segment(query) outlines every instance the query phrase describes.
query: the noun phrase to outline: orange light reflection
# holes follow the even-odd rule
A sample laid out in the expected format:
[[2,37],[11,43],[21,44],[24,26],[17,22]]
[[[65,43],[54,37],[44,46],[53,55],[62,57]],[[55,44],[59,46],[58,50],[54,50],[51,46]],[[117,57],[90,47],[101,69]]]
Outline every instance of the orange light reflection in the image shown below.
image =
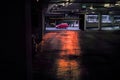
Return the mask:
[[66,31],[66,33],[61,33],[61,35],[67,35],[65,36],[61,36],[60,38],[61,46],[61,50],[62,50],[59,54],[60,58],[58,58],[56,62],[57,68],[57,77],[64,80],[79,80],[80,76],[80,63],[78,63],[76,59],[70,59],[69,55],[70,56],[79,56],[80,54],[81,53],[79,44],[80,40],[79,41],[77,32],[73,31]]
[[[66,50],[67,51],[67,55],[80,55],[80,49],[79,44],[80,40],[78,38],[78,34],[76,32],[72,31],[67,31],[65,34],[69,36],[64,36],[60,38],[61,42],[61,46],[62,44],[61,49],[62,50]],[[62,55],[64,54],[59,54]]]
[[64,80],[79,80],[80,75],[79,77],[80,74],[80,71],[78,62],[74,60],[68,60],[62,59],[58,59],[57,64],[57,76],[58,78],[62,78]]

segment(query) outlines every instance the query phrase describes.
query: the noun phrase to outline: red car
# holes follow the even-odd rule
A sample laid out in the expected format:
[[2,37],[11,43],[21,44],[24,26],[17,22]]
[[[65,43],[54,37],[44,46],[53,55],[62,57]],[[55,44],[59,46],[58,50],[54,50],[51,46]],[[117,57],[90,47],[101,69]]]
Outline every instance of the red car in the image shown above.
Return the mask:
[[69,25],[66,23],[62,23],[57,25],[56,24],[56,28],[65,28],[66,29]]

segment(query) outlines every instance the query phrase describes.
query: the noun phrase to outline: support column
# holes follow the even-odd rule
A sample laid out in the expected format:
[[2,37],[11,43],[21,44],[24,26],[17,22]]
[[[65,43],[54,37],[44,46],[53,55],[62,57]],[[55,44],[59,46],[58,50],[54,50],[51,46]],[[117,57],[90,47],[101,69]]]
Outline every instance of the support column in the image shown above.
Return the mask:
[[39,28],[38,32],[39,30],[40,41],[42,41],[42,38],[45,32],[45,11],[46,9],[44,5],[39,5],[38,14],[38,30]]
[[86,30],[86,12],[84,15],[84,30]]
[[80,23],[81,19],[79,14],[79,30],[81,26],[81,21]]
[[114,27],[114,17],[115,16],[111,15],[112,27]]
[[80,18],[79,23],[79,29],[83,30],[84,32],[84,25],[85,15],[84,14],[80,14],[79,17]]
[[44,36],[45,30],[45,12],[43,8],[42,13],[42,36]]
[[32,38],[32,34],[31,27],[32,29],[31,22],[31,1],[30,0],[26,0],[25,10],[25,14],[26,18],[25,16],[26,20],[26,56],[27,60],[26,58],[27,62],[26,60],[27,68],[26,66],[27,74],[27,80],[32,80],[32,43],[31,45]]
[[40,38],[39,42],[42,41],[43,30],[43,26],[42,15],[42,6],[39,6],[38,15],[38,31],[37,31],[39,35],[39,39]]
[[[29,8],[27,4],[26,6],[26,0],[17,0],[19,1],[14,1],[14,3],[11,3],[7,2],[10,3],[6,5],[8,6],[7,8],[3,7],[3,9],[7,9],[6,10],[7,15],[4,16],[3,15],[1,15],[2,20],[3,19],[3,22],[1,23],[5,23],[2,25],[6,26],[5,28],[3,27],[0,29],[5,32],[3,33],[2,31],[2,34],[1,34],[4,39],[2,39],[1,44],[2,42],[1,47],[2,47],[1,52],[1,70],[2,76],[1,74],[1,79],[7,80],[8,78],[11,79],[9,78],[16,80],[27,80],[28,77],[27,77],[27,73],[30,72],[29,70],[30,70],[30,66],[26,66],[30,64],[31,61],[29,61],[29,63],[25,63],[28,61],[29,58],[25,55],[29,53],[28,49],[29,50],[31,46],[28,47],[29,43],[30,42],[26,43],[26,34],[28,36],[30,37],[28,38],[27,41],[30,41],[30,38],[31,35],[27,34],[29,33],[29,29],[28,32],[26,32],[26,28],[31,24],[28,24],[29,21],[25,21],[30,19],[26,19],[26,20],[24,19],[29,17],[25,15],[26,12],[29,13],[27,9]],[[4,17],[2,18],[2,16]],[[29,54],[31,54],[30,52]],[[29,75],[31,73],[28,74]],[[8,17],[5,17],[6,16]],[[27,27],[26,25],[27,24]],[[6,35],[7,34],[9,35]]]
[[102,21],[102,17],[101,13],[99,13],[98,18],[98,30],[101,30],[102,26],[101,27]]
[[56,24],[56,19],[55,21],[55,26]]

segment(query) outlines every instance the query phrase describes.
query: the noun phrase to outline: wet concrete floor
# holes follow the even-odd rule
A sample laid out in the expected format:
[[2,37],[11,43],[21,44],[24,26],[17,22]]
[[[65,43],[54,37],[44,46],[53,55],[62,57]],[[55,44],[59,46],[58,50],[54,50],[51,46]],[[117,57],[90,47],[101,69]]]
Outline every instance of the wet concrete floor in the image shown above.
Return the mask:
[[83,31],[77,30],[79,31],[66,30],[62,30],[64,31],[49,31],[44,35],[43,40],[40,44],[38,50],[37,54],[34,56],[32,65],[33,67],[33,71],[32,69],[33,75],[33,80],[108,80],[110,79],[115,80],[116,77],[118,80],[119,76],[120,66],[119,67],[120,61],[119,63],[120,43],[120,31]]

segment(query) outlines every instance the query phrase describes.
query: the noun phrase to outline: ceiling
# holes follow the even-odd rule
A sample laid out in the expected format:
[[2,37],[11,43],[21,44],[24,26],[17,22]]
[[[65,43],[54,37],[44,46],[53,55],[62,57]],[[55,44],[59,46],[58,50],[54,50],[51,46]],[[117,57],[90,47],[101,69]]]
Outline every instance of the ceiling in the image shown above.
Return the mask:
[[61,2],[66,2],[67,1],[77,3],[92,2],[112,2],[112,3],[117,1],[119,0],[50,0],[48,1],[52,3]]
[[48,9],[47,7],[46,14],[69,14],[74,13],[74,14],[89,13],[96,13],[111,14],[120,14],[120,1],[116,0],[49,0]]

